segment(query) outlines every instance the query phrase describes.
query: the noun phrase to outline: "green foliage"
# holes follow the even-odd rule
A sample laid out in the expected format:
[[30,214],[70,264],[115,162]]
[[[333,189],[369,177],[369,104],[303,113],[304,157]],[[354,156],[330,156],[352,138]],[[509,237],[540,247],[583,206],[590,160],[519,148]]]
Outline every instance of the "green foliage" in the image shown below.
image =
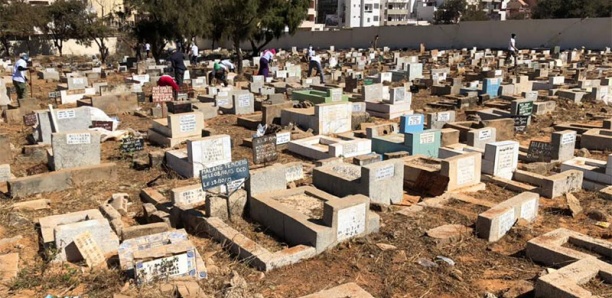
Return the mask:
[[461,21],[486,21],[490,20],[485,11],[483,11],[480,7],[476,6],[469,6],[469,7],[461,17]]
[[85,2],[77,0],[57,0],[47,7],[45,8],[44,13],[46,24],[44,27],[45,33],[52,39],[55,46],[58,50],[61,57],[62,55],[63,42],[72,38],[79,39],[83,38],[82,29],[83,23],[87,16],[87,5]]
[[22,0],[9,2],[4,0],[0,2],[0,42],[3,46],[3,50],[6,55],[10,55],[10,39],[14,39],[29,40],[30,36],[35,35],[35,27],[42,28],[45,24],[41,18],[41,10],[31,6]]
[[309,2],[308,0],[225,0],[215,2],[212,11],[212,18],[213,26],[211,30],[211,35],[213,39],[219,39],[224,36],[231,40],[234,47],[238,55],[238,71],[242,72],[242,55],[240,49],[240,43],[244,41],[250,41],[255,55],[272,40],[278,38],[284,34],[287,28],[289,34],[295,33],[302,21],[306,18]]
[[147,42],[151,44],[154,57],[160,57],[161,52],[167,43],[174,40],[182,40],[207,36],[210,30],[210,5],[208,0],[126,0],[126,4],[143,14],[136,22],[134,30],[134,34],[139,41]]
[[462,15],[465,13],[467,4],[465,0],[446,0],[438,9],[434,15],[434,24],[453,24],[458,23]]
[[561,18],[575,18],[598,17],[612,17],[612,1],[608,0],[539,0],[532,14],[532,18],[538,19]]

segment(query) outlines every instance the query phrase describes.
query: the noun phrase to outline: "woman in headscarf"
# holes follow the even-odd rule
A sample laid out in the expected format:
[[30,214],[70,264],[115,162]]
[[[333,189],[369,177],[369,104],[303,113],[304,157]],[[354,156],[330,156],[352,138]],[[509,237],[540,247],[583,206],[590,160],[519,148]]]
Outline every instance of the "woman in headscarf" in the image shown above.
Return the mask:
[[270,49],[265,51],[264,50],[263,54],[260,59],[260,65],[258,75],[263,75],[266,79],[269,75],[269,63],[273,58],[276,53],[276,49]]

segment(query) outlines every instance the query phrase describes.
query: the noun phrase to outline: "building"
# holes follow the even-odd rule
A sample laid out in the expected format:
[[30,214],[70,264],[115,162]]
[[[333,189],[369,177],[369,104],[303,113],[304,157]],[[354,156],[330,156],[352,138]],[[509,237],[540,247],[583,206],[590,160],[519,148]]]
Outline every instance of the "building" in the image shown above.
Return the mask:
[[383,21],[383,25],[391,26],[396,25],[406,25],[409,23],[410,17],[412,14],[415,3],[415,0],[385,0],[384,6]]
[[506,21],[507,11],[506,13],[507,6],[510,0],[480,0],[480,4],[485,12],[486,12],[490,19],[495,20]]
[[[100,17],[105,16],[111,13],[119,11],[124,11],[124,0],[84,0],[88,5],[90,12],[96,13]],[[46,6],[51,4],[55,2],[55,0],[25,0],[26,3],[33,5],[42,6]]]
[[381,18],[381,11],[382,9],[381,0],[344,0],[343,6],[344,14],[344,20],[343,25],[346,27],[365,27],[380,26],[382,21]]

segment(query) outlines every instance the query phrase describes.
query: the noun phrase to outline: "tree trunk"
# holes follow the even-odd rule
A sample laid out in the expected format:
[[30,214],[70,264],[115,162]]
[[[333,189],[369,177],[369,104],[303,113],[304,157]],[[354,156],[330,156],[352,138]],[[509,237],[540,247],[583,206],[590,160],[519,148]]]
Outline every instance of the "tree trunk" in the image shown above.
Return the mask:
[[63,51],[62,53],[63,44],[61,40],[55,40],[54,43],[57,49],[58,49],[59,55],[61,57],[63,57]]
[[252,55],[254,57],[258,55],[259,55],[260,51],[272,41],[272,39],[270,39],[266,38],[265,42],[263,44],[259,45],[257,45],[253,39],[250,39],[251,46],[253,51]]
[[10,56],[10,43],[8,39],[4,37],[0,39],[0,42],[4,48],[6,57],[7,56]]
[[238,74],[242,74],[243,72],[242,57],[242,53],[240,49],[240,43],[239,38],[234,38],[234,48],[236,52],[237,56],[237,68]]

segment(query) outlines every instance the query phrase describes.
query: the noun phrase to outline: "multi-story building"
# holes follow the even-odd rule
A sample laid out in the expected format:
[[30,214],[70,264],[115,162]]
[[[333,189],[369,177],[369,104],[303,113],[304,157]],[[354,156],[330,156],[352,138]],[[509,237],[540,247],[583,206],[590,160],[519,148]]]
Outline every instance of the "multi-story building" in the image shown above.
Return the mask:
[[404,25],[408,24],[410,16],[411,16],[415,2],[415,0],[385,0],[383,14],[383,25]]
[[343,25],[346,27],[362,27],[381,26],[381,0],[344,0],[343,6],[344,12],[344,20]]
[[480,0],[480,4],[483,9],[492,20],[496,20],[505,21],[506,19],[506,13],[507,5],[511,0]]
[[[105,16],[111,13],[124,10],[124,0],[82,0],[87,3],[90,11],[96,13],[100,17]],[[25,0],[26,3],[33,5],[37,5],[44,6],[49,5],[55,2],[55,0]]]

